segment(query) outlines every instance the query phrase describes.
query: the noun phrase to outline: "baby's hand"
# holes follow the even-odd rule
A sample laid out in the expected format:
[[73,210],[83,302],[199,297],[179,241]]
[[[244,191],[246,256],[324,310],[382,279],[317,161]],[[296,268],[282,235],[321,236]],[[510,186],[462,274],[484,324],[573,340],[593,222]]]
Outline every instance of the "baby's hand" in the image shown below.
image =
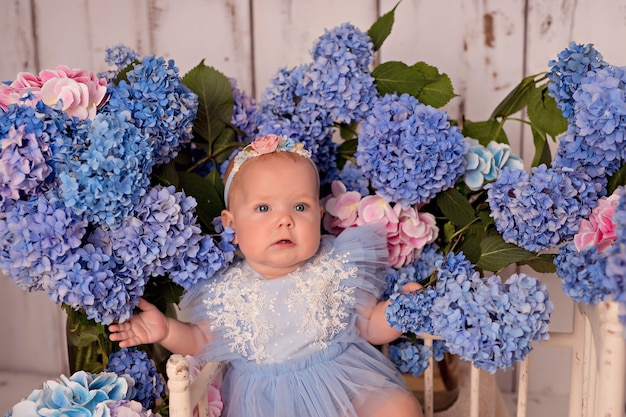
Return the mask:
[[154,305],[141,298],[137,306],[143,311],[136,313],[129,319],[123,323],[110,324],[109,329],[111,333],[109,337],[111,341],[120,341],[119,346],[123,348],[143,344],[159,342],[167,336],[168,332],[168,321],[164,314]]
[[423,288],[419,283],[415,282],[409,282],[402,287],[402,294],[406,294],[420,289]]

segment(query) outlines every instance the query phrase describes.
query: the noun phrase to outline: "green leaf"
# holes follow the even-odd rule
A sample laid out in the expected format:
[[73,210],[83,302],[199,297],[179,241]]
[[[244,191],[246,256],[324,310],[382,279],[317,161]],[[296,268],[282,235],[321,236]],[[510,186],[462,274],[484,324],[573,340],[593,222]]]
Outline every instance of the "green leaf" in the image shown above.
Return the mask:
[[219,175],[214,168],[206,178],[193,173],[185,172],[179,172],[180,181],[179,186],[184,190],[186,195],[195,197],[197,204],[196,211],[199,220],[206,230],[212,230],[212,219],[220,215],[224,205],[222,197],[223,188]]
[[370,38],[371,38],[373,43],[374,51],[378,51],[387,37],[388,37],[391,32],[394,23],[395,17],[395,11],[400,2],[397,2],[393,9],[377,19],[370,28],[367,33]]
[[489,119],[494,119],[498,117],[507,117],[520,111],[527,105],[529,97],[535,87],[537,75],[533,75],[523,78],[522,80],[496,107]]
[[556,273],[556,266],[554,263],[554,259],[556,255],[552,254],[541,254],[528,259],[524,259],[518,262],[519,265],[526,265],[530,267],[535,271],[539,273]]
[[480,243],[482,239],[483,233],[482,234],[483,227],[481,223],[476,223],[468,228],[463,235],[463,239],[457,250],[454,252],[462,251],[466,257],[472,264],[476,264],[480,258],[481,254],[481,248]]
[[453,222],[457,227],[464,227],[473,222],[476,218],[476,214],[474,209],[465,197],[455,188],[450,188],[436,195],[436,203],[439,208],[446,218]]
[[567,128],[567,120],[562,116],[562,112],[557,108],[555,100],[547,94],[547,86],[540,88],[533,88],[529,96],[527,111],[528,117],[532,125],[551,136],[554,137],[564,132]]
[[608,195],[610,195],[614,192],[616,188],[622,185],[626,185],[626,165],[622,165],[619,171],[608,178],[608,183],[607,187]]
[[549,167],[551,164],[552,159],[551,152],[547,139],[546,133],[536,128],[532,128],[533,142],[534,142],[535,152],[531,166],[534,167],[544,164]]
[[175,185],[177,188],[179,184],[179,179],[178,172],[175,167],[175,163],[176,162],[172,161],[166,164],[153,167],[151,177],[159,183],[165,186]]
[[509,144],[509,141],[505,131],[504,131],[502,123],[494,119],[490,119],[485,121],[475,122],[465,120],[463,124],[463,132],[464,136],[476,139],[481,145],[486,146],[492,141],[500,143]]
[[413,69],[404,63],[397,61],[389,61],[380,64],[373,70],[371,74],[375,79],[378,91],[382,95],[396,93],[399,95],[405,93],[417,97],[424,84],[419,72]]
[[388,61],[377,66],[372,72],[372,76],[375,78],[378,91],[382,95],[394,93],[400,95],[405,93],[416,97],[421,103],[435,107],[440,107],[444,105],[455,96],[451,82],[449,78],[446,74],[439,74],[438,69],[423,62],[419,62],[409,67],[405,63],[397,61]]
[[193,129],[196,136],[201,138],[210,144],[217,138],[230,122],[234,106],[230,82],[226,76],[212,67],[206,66],[203,59],[199,64],[187,73],[183,78],[183,83],[195,93],[198,95],[198,112],[195,120]]
[[439,108],[443,106],[456,96],[454,92],[451,80],[447,74],[440,74],[437,68],[422,62],[418,62],[411,67],[411,69],[416,70],[421,74],[425,84],[417,96],[418,100],[424,104]]
[[508,265],[517,263],[522,260],[531,258],[535,256],[532,252],[528,251],[513,244],[507,243],[499,235],[495,235],[484,238],[481,242],[481,248],[482,254],[477,264],[478,267],[484,270],[499,272]]

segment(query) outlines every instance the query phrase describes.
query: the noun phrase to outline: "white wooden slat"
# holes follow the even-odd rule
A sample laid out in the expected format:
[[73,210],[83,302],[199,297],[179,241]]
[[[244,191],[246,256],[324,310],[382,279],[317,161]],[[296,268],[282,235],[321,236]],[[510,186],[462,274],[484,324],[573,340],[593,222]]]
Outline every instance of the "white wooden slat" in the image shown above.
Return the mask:
[[49,1],[45,0],[35,0],[35,17],[37,25],[36,30],[40,66],[38,70],[55,67],[60,64],[92,71],[102,71],[110,68],[104,61],[104,53],[106,48],[122,43],[137,50],[140,54],[149,53],[151,49],[148,25],[147,0],[138,0],[130,2],[125,0],[108,0],[104,2],[85,0],[80,1],[68,0]]
[[0,44],[0,55],[2,58],[0,61],[0,82],[13,80],[18,72],[23,71],[33,71],[36,67],[36,59],[37,59],[33,34],[30,2],[24,1],[10,1],[4,0],[0,2],[0,27],[2,27],[3,40]]
[[155,52],[166,57],[174,59],[183,74],[197,65],[204,58],[205,64],[214,67],[228,77],[235,77],[238,87],[251,95],[253,84],[250,15],[250,2],[246,0],[217,1],[213,0],[186,0],[182,1],[160,0],[152,0],[150,10],[150,31]]
[[340,1],[330,0],[303,1],[283,0],[266,0],[262,2],[255,2],[253,6],[254,46],[254,69],[256,76],[256,97],[260,98],[262,93],[269,85],[271,79],[280,67],[291,68],[311,61],[310,52],[314,42],[323,34],[325,29],[331,29],[345,22],[349,22],[366,32],[376,19],[377,15],[376,0],[344,0]]

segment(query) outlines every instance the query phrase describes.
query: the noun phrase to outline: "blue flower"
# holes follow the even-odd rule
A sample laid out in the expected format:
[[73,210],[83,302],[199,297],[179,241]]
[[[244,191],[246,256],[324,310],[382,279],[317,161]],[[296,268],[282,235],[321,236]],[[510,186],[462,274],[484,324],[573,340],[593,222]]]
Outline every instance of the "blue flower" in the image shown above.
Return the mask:
[[[616,227],[615,233],[616,235],[616,240],[612,247],[606,249],[606,277],[605,286],[610,290],[613,295],[615,300],[622,303],[626,303],[626,190],[623,186],[616,190],[620,196],[619,203],[615,210],[613,217],[613,222]],[[622,322],[626,322],[626,318],[623,314],[620,318]]]
[[238,88],[236,79],[232,78],[228,78],[231,85],[231,91],[234,102],[234,108],[230,123],[240,130],[244,135],[237,135],[237,140],[243,142],[248,142],[250,138],[254,138],[256,136],[259,114],[259,110],[255,99],[246,94]]
[[140,402],[145,409],[150,409],[155,405],[155,401],[165,395],[165,383],[162,377],[158,372],[154,361],[143,351],[136,348],[124,348],[119,351],[110,354],[106,370],[121,375],[125,374],[131,377],[135,381],[130,387],[128,399]]
[[403,333],[410,332],[417,334],[425,333],[429,334],[433,334],[433,329],[432,320],[430,316],[434,300],[437,296],[437,292],[431,288],[425,288],[425,289],[405,294],[394,293],[389,299],[391,303],[386,307],[385,312],[387,323]]
[[565,293],[576,302],[582,302],[590,304],[595,304],[606,299],[611,293],[610,289],[604,285],[607,279],[606,271],[607,258],[598,252],[597,248],[593,246],[584,249],[579,253],[572,241],[560,248],[553,262],[557,267],[556,272],[562,280],[562,287]]
[[370,191],[369,188],[369,180],[364,175],[359,166],[350,161],[346,161],[343,168],[340,171],[338,175],[339,180],[346,186],[347,191],[358,191],[363,196],[369,195]]
[[0,269],[5,273],[21,288],[29,291],[36,290],[53,291],[60,273],[72,263],[67,256],[72,250],[80,247],[87,228],[87,220],[65,207],[63,203],[54,197],[51,191],[29,200],[19,200],[7,206],[4,215],[0,217]]
[[573,95],[581,83],[582,79],[588,72],[608,66],[608,65],[603,59],[601,54],[594,48],[592,44],[583,45],[570,42],[567,48],[560,52],[557,60],[550,60],[548,64],[552,69],[548,73],[548,94],[555,99],[557,106],[562,112],[565,118],[570,118],[574,112],[574,104]]
[[432,356],[432,351],[429,347],[424,345],[422,340],[418,340],[417,344],[405,339],[398,339],[390,344],[389,358],[396,366],[401,373],[406,374],[410,374],[415,377],[420,376],[428,366],[429,357]]
[[65,137],[63,141],[56,141],[54,145],[53,167],[58,177],[58,192],[66,206],[73,209],[77,215],[85,214],[91,222],[114,225],[127,215],[131,213],[150,183],[149,175],[153,165],[152,154],[147,137],[132,124],[129,111],[122,111],[117,114],[100,112],[92,122],[86,121],[80,125],[74,135]]
[[467,146],[463,136],[455,126],[451,126],[447,114],[432,107],[421,104],[413,97],[406,94],[399,96],[395,94],[388,94],[375,102],[370,114],[363,122],[359,133],[357,150],[355,154],[357,162],[377,192],[387,200],[408,207],[418,203],[427,202],[440,192],[453,186],[458,178],[464,173],[465,155]]
[[113,113],[129,110],[132,115],[132,121],[142,133],[152,141],[152,149],[154,153],[154,163],[159,164],[164,164],[175,158],[182,147],[192,140],[192,126],[197,113],[198,102],[196,94],[183,84],[173,60],[167,62],[161,57],[148,56],[126,73],[127,81],[120,81],[119,85],[109,87],[110,98],[102,111]]
[[50,380],[43,385],[43,389],[35,390],[23,400],[15,405],[12,411],[6,416],[17,417],[46,416],[58,417],[67,416],[91,417],[100,403],[111,400],[127,400],[129,385],[132,381],[126,376],[119,376],[112,372],[103,372],[94,374],[83,371],[78,371],[69,377],[62,375],[58,381]]
[[476,366],[492,373],[498,369],[510,367],[516,361],[523,360],[532,348],[531,344],[548,338],[548,323],[554,307],[548,296],[545,284],[541,284],[537,279],[524,274],[513,274],[503,285],[499,276],[495,275],[488,278],[481,278],[479,272],[475,271],[462,253],[456,254],[450,253],[445,260],[438,262],[438,279],[436,285],[437,296],[434,300],[431,314],[434,332],[445,340],[448,351],[468,361],[473,361]]
[[600,186],[584,173],[565,169],[553,169],[543,165],[531,169],[531,173],[521,170],[504,169],[496,181],[485,186],[488,191],[488,201],[496,227],[505,241],[513,243],[532,252],[556,246],[563,241],[571,239],[577,231],[581,219],[586,218],[597,203]]

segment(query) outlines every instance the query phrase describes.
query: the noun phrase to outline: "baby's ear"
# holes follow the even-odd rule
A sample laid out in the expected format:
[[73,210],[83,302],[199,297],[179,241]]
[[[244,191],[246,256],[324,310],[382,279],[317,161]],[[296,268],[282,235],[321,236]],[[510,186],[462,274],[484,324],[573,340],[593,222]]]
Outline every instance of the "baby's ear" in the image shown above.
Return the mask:
[[234,217],[232,213],[228,210],[225,209],[221,211],[221,218],[222,224],[224,227],[229,226],[234,229]]
[[[229,227],[231,227],[234,231],[235,229],[234,222],[234,218],[233,213],[227,210],[222,210],[221,215],[222,224],[224,228]],[[236,231],[233,240],[232,244],[238,244]]]

